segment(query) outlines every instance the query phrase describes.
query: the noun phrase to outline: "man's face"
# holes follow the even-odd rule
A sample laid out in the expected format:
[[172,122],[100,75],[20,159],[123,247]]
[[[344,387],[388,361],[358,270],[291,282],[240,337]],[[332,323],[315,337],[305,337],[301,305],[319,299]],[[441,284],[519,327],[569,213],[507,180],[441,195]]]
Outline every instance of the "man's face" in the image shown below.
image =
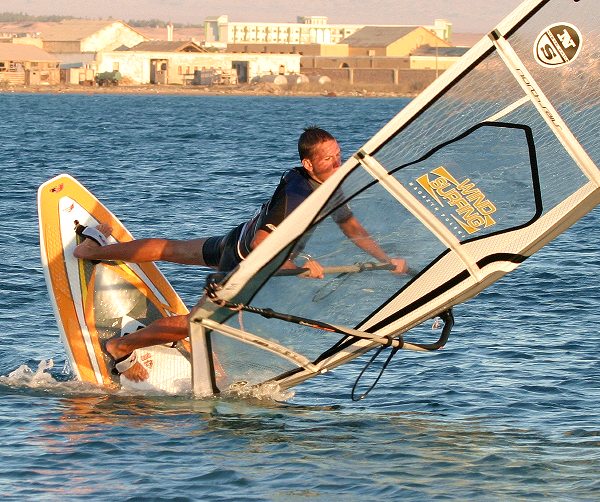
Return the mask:
[[322,183],[327,179],[334,174],[337,169],[341,166],[341,150],[336,140],[327,140],[316,145],[313,149],[311,157],[307,158],[302,161],[304,167],[314,179]]

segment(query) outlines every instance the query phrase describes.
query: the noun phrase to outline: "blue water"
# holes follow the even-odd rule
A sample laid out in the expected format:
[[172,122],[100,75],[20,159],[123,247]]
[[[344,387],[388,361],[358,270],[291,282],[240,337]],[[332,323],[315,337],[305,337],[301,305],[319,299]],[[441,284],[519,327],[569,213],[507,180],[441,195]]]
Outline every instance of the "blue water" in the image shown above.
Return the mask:
[[[401,99],[240,97],[25,95],[0,94],[1,193],[0,200],[0,290],[3,296],[0,317],[0,497],[7,500],[152,499],[205,500],[341,500],[532,499],[593,500],[600,494],[600,385],[599,326],[600,212],[593,212],[510,275],[473,300],[455,308],[456,325],[447,347],[439,353],[398,355],[369,399],[355,404],[348,396],[364,359],[300,386],[289,402],[111,394],[77,383],[63,370],[65,359],[39,262],[36,204],[37,186],[62,171],[76,176],[118,215],[135,236],[197,237],[219,233],[247,217],[273,190],[283,169],[296,164],[295,144],[302,127],[314,123],[333,131],[347,154],[356,149],[407,102]],[[202,269],[165,264],[161,268],[188,305],[194,305],[206,275]]]

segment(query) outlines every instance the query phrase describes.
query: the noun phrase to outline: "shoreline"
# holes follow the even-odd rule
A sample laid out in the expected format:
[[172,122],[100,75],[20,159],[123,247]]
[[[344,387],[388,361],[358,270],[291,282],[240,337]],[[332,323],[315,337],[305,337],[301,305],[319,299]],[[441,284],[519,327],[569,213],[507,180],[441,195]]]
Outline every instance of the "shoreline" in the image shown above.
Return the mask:
[[140,85],[99,86],[70,85],[66,84],[52,85],[0,85],[0,94],[74,94],[97,95],[107,94],[130,95],[171,95],[202,96],[215,95],[248,96],[339,97],[364,97],[413,98],[419,93],[409,93],[403,92],[390,86],[351,86],[345,85],[322,87],[297,86],[293,87],[284,87],[269,83],[261,83],[257,84],[220,85],[208,86],[156,85],[152,84]]

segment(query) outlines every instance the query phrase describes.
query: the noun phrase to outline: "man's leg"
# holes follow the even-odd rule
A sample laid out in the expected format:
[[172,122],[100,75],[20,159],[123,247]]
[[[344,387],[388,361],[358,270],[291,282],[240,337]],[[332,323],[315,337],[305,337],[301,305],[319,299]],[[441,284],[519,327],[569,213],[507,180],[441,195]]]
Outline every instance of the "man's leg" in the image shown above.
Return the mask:
[[[118,337],[108,340],[105,347],[107,351],[115,360],[126,356],[137,349],[150,346],[176,342],[185,338],[188,336],[188,327],[189,315],[180,315],[170,317],[160,318],[150,324],[146,327],[122,337]],[[127,378],[134,381],[142,381],[147,379],[149,375],[146,369],[137,361],[132,367],[121,374]]]
[[[100,246],[91,239],[86,239],[76,247],[73,254],[77,258],[91,260],[115,260],[138,263],[157,261],[166,261],[183,264],[206,266],[203,254],[203,246],[206,238],[187,240],[156,239],[152,238]],[[105,224],[101,224],[96,228],[108,237],[112,230],[110,226]]]

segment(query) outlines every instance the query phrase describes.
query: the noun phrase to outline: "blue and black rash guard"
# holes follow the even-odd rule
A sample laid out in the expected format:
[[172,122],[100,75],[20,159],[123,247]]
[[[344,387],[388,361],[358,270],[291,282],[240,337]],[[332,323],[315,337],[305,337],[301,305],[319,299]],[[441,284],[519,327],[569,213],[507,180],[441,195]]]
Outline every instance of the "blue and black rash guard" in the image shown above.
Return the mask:
[[[312,179],[303,167],[297,167],[284,173],[279,184],[270,200],[262,206],[255,216],[242,227],[237,244],[237,253],[240,259],[246,258],[251,250],[251,244],[258,230],[263,230],[270,233],[321,184]],[[334,221],[339,224],[349,219],[352,215],[350,208],[344,204],[331,215]],[[340,194],[340,203],[342,197]]]

